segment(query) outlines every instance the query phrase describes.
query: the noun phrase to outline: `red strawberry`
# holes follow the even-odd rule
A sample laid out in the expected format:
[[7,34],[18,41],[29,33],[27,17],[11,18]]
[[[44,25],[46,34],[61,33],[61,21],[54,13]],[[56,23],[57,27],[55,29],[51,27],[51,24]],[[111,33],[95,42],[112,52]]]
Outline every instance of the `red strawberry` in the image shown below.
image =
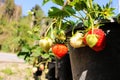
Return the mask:
[[60,59],[61,58],[67,54],[68,50],[68,48],[63,44],[54,44],[56,45],[52,46],[52,51],[55,55],[56,57]]
[[90,47],[94,50],[98,52],[99,51],[103,50],[105,46],[105,43],[106,39],[104,31],[101,29],[92,29],[94,30],[89,30],[85,35],[83,39],[84,43]]

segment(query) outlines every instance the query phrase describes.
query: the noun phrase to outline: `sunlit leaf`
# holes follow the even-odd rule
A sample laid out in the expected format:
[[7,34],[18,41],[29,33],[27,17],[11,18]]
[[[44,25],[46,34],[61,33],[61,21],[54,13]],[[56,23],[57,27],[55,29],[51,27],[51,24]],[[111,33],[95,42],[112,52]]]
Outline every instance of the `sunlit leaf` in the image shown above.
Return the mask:
[[80,1],[78,0],[74,0],[70,2],[69,5],[72,6],[76,6],[74,5]]
[[46,53],[42,55],[42,58],[46,59],[50,57],[51,56],[47,53]]
[[83,24],[85,25],[83,26],[89,27],[91,25],[90,20],[89,18],[88,20],[84,20]]
[[22,52],[30,52],[30,47],[26,45],[27,46],[23,46],[22,48]]
[[52,2],[61,6],[65,5],[64,4],[64,0],[52,0]]
[[68,15],[72,15],[76,13],[74,9],[70,6],[65,6],[64,9],[68,14]]
[[43,0],[42,6],[43,5],[44,5],[51,0]]
[[61,9],[54,7],[51,8],[48,13],[49,17],[69,17],[70,15],[75,14],[74,8],[73,10],[72,7],[68,6],[65,6],[64,9]]
[[49,17],[65,17],[69,16],[68,13],[65,12],[65,11],[58,9],[60,8],[52,7],[49,11],[48,13]]
[[41,55],[42,53],[41,54],[42,50],[40,47],[36,47],[36,48],[32,50],[32,56],[37,57]]

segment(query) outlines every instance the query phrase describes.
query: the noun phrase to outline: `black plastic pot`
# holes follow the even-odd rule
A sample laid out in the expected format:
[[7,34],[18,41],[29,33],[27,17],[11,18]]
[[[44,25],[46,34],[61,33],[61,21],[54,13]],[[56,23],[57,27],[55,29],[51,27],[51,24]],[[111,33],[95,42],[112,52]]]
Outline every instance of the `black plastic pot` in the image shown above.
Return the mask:
[[73,48],[69,45],[71,66],[72,70],[73,80],[120,80],[120,35],[119,37],[120,33],[120,24],[119,24],[116,22],[108,22],[110,23],[105,23],[105,25],[100,27],[102,29],[103,29],[106,34],[106,46],[104,50],[100,52],[96,52],[92,50],[92,49],[88,47],[78,48],[77,49]]
[[55,77],[55,66],[56,62],[55,61],[53,62],[49,62],[48,64],[48,68],[49,70],[46,76],[47,79],[50,80],[57,80]]
[[50,80],[73,80],[72,77],[71,67],[70,63],[69,54],[65,55],[63,58],[59,59],[58,59],[54,62],[49,63],[48,67],[49,69],[49,71],[47,75],[47,79]]

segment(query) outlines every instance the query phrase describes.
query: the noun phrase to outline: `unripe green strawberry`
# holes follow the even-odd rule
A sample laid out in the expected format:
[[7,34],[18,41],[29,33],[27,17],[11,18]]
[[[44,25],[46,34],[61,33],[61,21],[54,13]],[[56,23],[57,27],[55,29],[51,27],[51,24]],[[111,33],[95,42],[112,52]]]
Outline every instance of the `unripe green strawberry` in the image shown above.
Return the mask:
[[40,40],[39,39],[39,43],[40,47],[44,50],[42,51],[48,52],[50,48],[51,47],[53,42],[52,41],[50,38],[46,37],[44,38]]
[[98,28],[91,30],[90,30],[86,33],[83,39],[84,43],[90,47],[94,50],[98,52],[99,51],[103,50],[105,46],[106,37],[104,31],[101,29],[96,29]]

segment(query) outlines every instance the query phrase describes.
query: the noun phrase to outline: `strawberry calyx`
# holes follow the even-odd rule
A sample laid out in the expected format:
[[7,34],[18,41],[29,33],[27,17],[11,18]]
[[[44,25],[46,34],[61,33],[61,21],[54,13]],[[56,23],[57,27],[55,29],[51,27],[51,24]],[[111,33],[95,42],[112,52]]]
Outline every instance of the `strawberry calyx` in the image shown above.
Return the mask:
[[66,40],[66,36],[64,30],[60,29],[58,31],[57,29],[54,33],[55,38],[63,41]]

